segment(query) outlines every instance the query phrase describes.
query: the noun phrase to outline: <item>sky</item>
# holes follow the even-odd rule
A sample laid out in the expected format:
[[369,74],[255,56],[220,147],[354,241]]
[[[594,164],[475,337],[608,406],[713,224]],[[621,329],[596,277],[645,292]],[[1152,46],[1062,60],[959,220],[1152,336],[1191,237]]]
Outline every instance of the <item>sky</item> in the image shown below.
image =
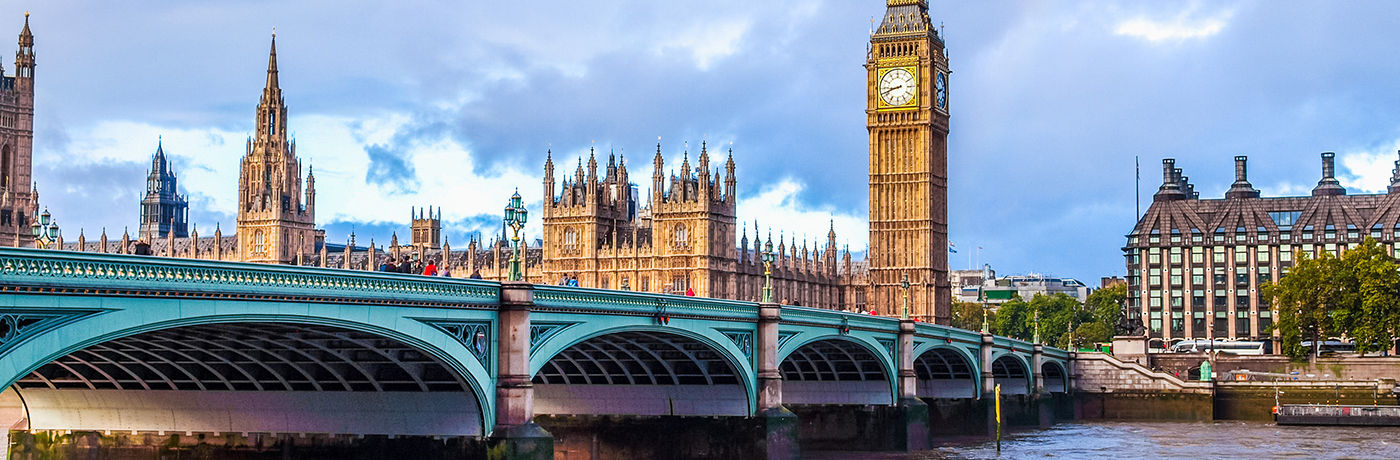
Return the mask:
[[[151,156],[161,141],[190,200],[191,219],[202,236],[234,228],[238,167],[265,79],[269,41],[276,29],[279,73],[299,157],[317,173],[317,219],[329,240],[385,243],[396,230],[405,240],[413,207],[440,206],[448,241],[460,246],[472,232],[497,232],[504,202],[517,187],[536,217],[543,199],[542,164],[550,150],[562,180],[591,150],[624,158],[646,194],[658,141],[669,170],[698,155],[701,143],[736,158],[741,228],[813,242],[834,225],[840,244],[861,253],[868,243],[868,141],[865,126],[865,61],[871,21],[885,10],[880,0],[555,2],[401,1],[107,1],[23,2],[0,0],[0,29],[18,33],[28,8],[36,45],[35,182],[67,238],[135,230]],[[1121,248],[1136,219],[1134,161],[1141,161],[1142,211],[1161,182],[1160,159],[1172,156],[1205,198],[1221,198],[1233,179],[1233,155],[1249,155],[1249,180],[1267,196],[1306,194],[1320,177],[1319,152],[1337,152],[1339,178],[1352,194],[1384,192],[1400,145],[1400,59],[1394,58],[1400,2],[1198,1],[932,1],[929,14],[943,29],[950,59],[949,215],[953,270],[988,263],[1001,274],[1045,273],[1088,282],[1125,272]]]

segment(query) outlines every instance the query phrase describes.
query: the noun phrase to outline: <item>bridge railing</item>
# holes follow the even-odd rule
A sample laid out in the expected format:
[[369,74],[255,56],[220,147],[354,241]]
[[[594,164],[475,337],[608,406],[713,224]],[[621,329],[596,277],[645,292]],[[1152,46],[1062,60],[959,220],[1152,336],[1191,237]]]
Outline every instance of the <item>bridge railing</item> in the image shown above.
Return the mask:
[[538,311],[564,310],[573,311],[595,311],[601,313],[663,314],[679,318],[688,316],[714,318],[756,319],[759,304],[751,302],[638,292],[551,285],[533,285],[534,307]]
[[319,268],[158,257],[16,248],[0,248],[0,286],[9,286],[16,290],[34,289],[80,293],[84,290],[107,290],[128,292],[134,294],[168,292],[212,296],[276,296],[372,300],[395,303],[438,303],[458,305],[493,305],[499,303],[499,284],[489,281],[422,277],[411,275]]

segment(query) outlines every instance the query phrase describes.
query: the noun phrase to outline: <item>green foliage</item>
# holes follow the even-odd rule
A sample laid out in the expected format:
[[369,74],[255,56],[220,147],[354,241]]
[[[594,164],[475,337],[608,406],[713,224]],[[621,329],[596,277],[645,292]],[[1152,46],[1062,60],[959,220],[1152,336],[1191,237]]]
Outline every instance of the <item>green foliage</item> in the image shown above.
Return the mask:
[[[1120,284],[1096,290],[1089,294],[1085,302],[1085,308],[1092,316],[1092,322],[1107,325],[1107,337],[1093,340],[1097,342],[1106,342],[1111,340],[1113,335],[1123,331],[1116,331],[1117,324],[1122,320],[1124,313],[1124,307],[1126,300],[1126,284]],[[1076,336],[1080,335],[1076,331]]]
[[[979,331],[982,325],[984,308],[982,304],[970,302],[954,301],[952,306],[951,319],[951,326],[959,328],[974,331]],[[994,313],[987,311],[988,321],[991,322]]]
[[1400,328],[1400,267],[1374,239],[1367,238],[1361,245],[1345,252],[1341,258],[1325,251],[1316,260],[1301,253],[1297,263],[1276,283],[1265,283],[1260,289],[1278,310],[1277,321],[1273,328],[1279,332],[1283,352],[1296,360],[1313,355],[1315,350],[1304,349],[1300,342],[1310,339],[1315,345],[1329,336],[1345,335],[1353,341],[1359,353],[1389,349]]
[[1113,288],[1101,290],[1108,293],[1089,297],[1094,308],[1087,308],[1074,298],[1062,293],[1051,295],[1036,295],[1029,302],[1016,298],[1004,303],[998,307],[992,325],[992,333],[1030,341],[1034,340],[1038,318],[1041,342],[1058,348],[1070,348],[1072,334],[1075,345],[1111,340],[1115,326],[1121,314],[1121,302],[1126,289],[1118,287],[1115,294]]
[[1018,298],[1014,298],[997,306],[995,319],[991,321],[991,333],[1025,340],[1032,339],[1031,316],[1031,311],[1028,303]]

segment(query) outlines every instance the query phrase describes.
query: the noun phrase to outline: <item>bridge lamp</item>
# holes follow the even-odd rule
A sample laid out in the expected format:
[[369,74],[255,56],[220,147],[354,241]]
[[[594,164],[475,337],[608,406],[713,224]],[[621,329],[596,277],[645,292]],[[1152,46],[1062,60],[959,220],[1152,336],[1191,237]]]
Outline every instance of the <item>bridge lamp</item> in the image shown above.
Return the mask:
[[909,315],[908,302],[909,296],[908,291],[910,287],[910,282],[906,272],[902,277],[900,285],[902,290],[903,304],[901,319],[904,320],[909,320]]
[[35,240],[36,247],[42,249],[48,249],[57,239],[60,233],[60,229],[46,207],[44,211],[31,225],[31,233]]
[[527,221],[528,212],[517,189],[515,193],[511,196],[505,209],[504,223],[514,231],[511,239],[513,247],[510,263],[509,281],[522,281],[521,258],[520,231]]
[[765,285],[763,289],[763,302],[772,302],[772,297],[771,270],[771,266],[775,259],[775,255],[773,252],[773,247],[771,241],[771,232],[770,237],[765,244],[761,255],[764,265]]

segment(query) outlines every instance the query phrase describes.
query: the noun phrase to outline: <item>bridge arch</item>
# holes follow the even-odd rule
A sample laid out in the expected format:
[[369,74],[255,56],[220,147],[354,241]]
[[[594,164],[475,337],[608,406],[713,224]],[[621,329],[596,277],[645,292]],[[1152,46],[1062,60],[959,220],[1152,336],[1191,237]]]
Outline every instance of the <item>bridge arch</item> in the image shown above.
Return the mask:
[[751,361],[730,338],[712,329],[669,327],[651,324],[633,324],[594,330],[584,327],[564,331],[546,339],[530,352],[530,368],[534,391],[534,407],[537,414],[573,415],[596,414],[632,415],[752,415],[756,406],[756,380]]
[[1046,360],[1041,365],[1041,373],[1043,380],[1044,390],[1049,393],[1063,393],[1067,392],[1068,384],[1068,375],[1061,363],[1056,361]]
[[1031,393],[1033,381],[1033,375],[1031,371],[1031,367],[1025,358],[1016,353],[1007,352],[999,355],[992,360],[992,373],[994,382],[1001,385],[1001,395],[1022,395]]
[[981,375],[975,359],[966,349],[954,346],[932,346],[917,354],[913,364],[917,376],[916,383],[916,396],[931,398],[979,398]]
[[779,370],[783,377],[783,402],[794,404],[894,404],[897,393],[897,381],[894,377],[894,366],[887,350],[882,351],[880,347],[860,338],[849,335],[829,334],[793,338],[802,340],[779,351],[778,360]]
[[[494,422],[494,384],[485,366],[466,344],[410,315],[432,313],[432,309],[396,307],[395,317],[375,316],[368,307],[330,308],[340,315],[308,311],[308,306],[210,300],[140,299],[138,306],[96,313],[28,336],[0,354],[0,387],[24,397],[31,429],[44,429],[37,406],[46,402],[61,406],[78,391],[107,397],[112,409],[97,430],[189,431],[254,432],[365,434],[485,435]],[[438,410],[443,419],[432,419],[432,414],[403,412],[410,405]],[[138,411],[155,404],[169,417],[146,417]],[[47,416],[66,419],[64,429],[71,429],[74,413],[58,410]],[[358,411],[359,416],[328,412],[318,419],[314,411],[336,409]],[[290,405],[282,415],[254,410]],[[191,419],[218,419],[223,410],[219,423],[199,425]],[[101,390],[134,388],[153,391],[114,392]],[[362,360],[378,363],[371,371]],[[137,407],[120,410],[123,403]]]

